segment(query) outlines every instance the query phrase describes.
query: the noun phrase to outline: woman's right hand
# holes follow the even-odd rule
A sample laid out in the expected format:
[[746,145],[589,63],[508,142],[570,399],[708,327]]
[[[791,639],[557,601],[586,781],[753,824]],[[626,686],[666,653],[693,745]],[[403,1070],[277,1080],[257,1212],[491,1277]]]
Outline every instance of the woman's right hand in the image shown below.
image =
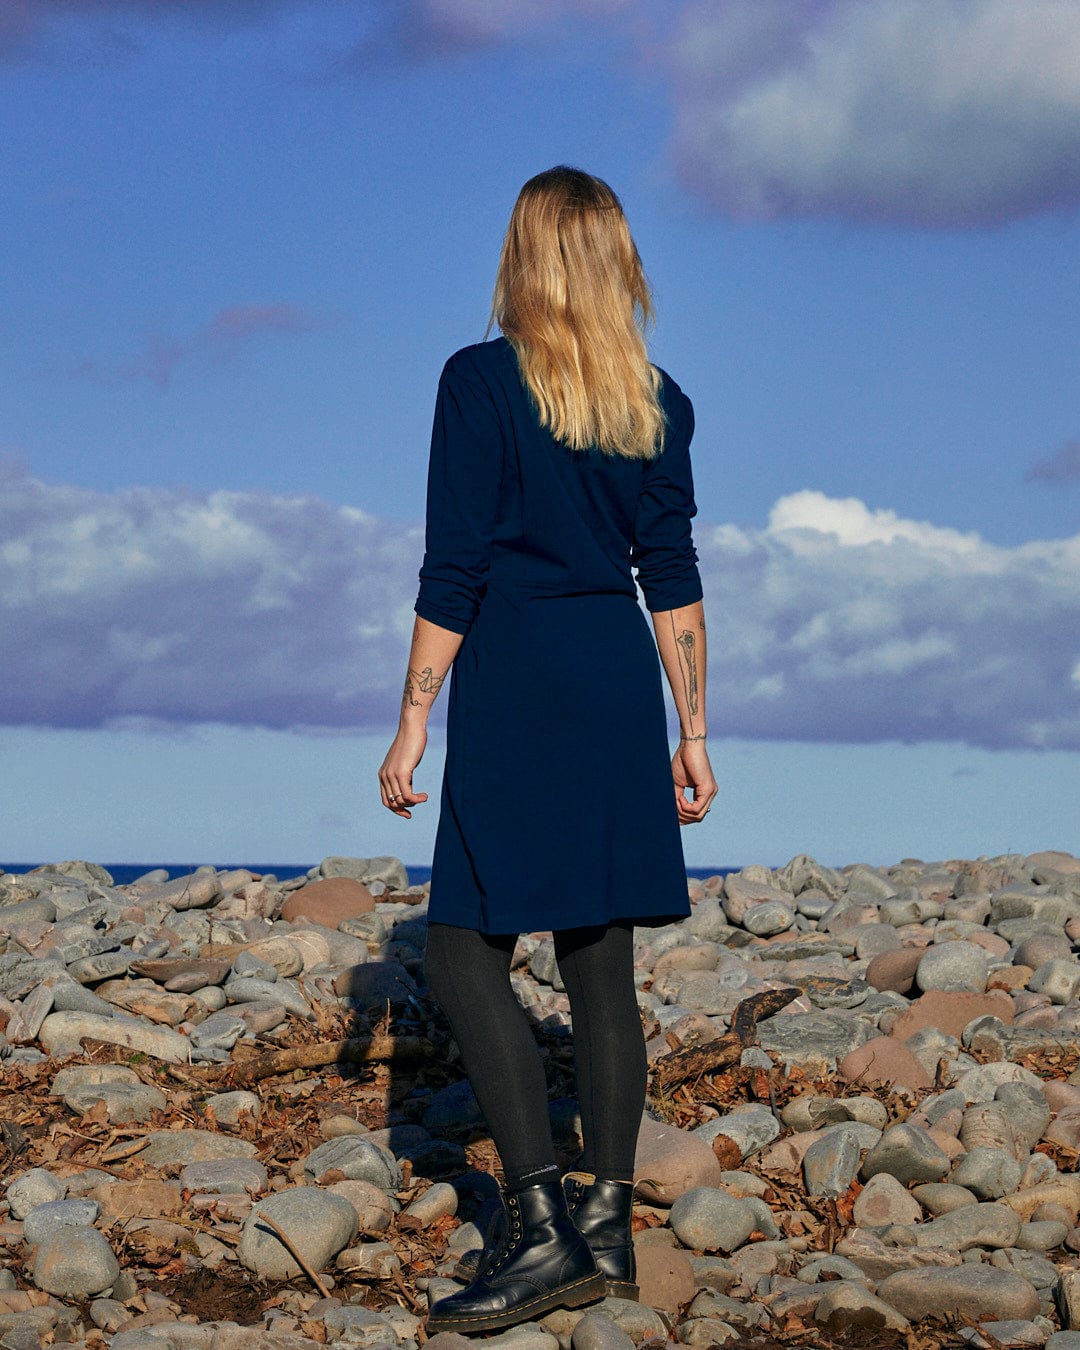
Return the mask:
[[[718,789],[704,740],[681,741],[672,760],[673,781],[680,825],[700,823],[709,809]],[[692,798],[688,799],[684,794],[687,789],[691,790]]]

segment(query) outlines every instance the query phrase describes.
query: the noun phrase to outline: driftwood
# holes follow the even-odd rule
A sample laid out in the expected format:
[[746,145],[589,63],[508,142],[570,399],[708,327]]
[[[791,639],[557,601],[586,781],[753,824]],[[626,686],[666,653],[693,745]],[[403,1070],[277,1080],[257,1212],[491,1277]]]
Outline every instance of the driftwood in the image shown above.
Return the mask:
[[676,1051],[657,1059],[653,1065],[654,1080],[657,1091],[666,1091],[687,1080],[728,1067],[738,1062],[743,1051],[756,1040],[757,1023],[778,1012],[801,993],[796,987],[763,991],[743,1000],[737,1005],[731,1020],[731,1031],[720,1037],[696,1047]]
[[244,1086],[274,1075],[336,1063],[365,1063],[370,1062],[409,1063],[432,1056],[435,1051],[430,1041],[420,1036],[372,1036],[311,1044],[264,1053],[229,1066],[226,1072],[235,1084]]

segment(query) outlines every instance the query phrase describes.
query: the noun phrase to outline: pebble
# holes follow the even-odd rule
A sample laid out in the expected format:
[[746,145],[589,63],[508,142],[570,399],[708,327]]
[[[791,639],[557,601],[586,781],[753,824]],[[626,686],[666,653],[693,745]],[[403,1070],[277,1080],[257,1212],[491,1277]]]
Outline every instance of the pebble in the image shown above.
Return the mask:
[[358,1230],[356,1212],[346,1199],[325,1190],[311,1186],[292,1188],[257,1202],[244,1222],[237,1254],[242,1264],[261,1278],[286,1280],[301,1274],[301,1270],[277,1234],[267,1225],[259,1222],[264,1214],[286,1232],[297,1250],[314,1270],[320,1271],[353,1240]]
[[938,1181],[948,1173],[950,1164],[948,1156],[926,1130],[916,1125],[901,1123],[887,1129],[864,1159],[860,1174],[866,1181],[879,1172],[888,1172],[903,1184]]
[[744,1244],[758,1225],[757,1215],[749,1200],[733,1197],[724,1190],[708,1187],[696,1187],[680,1195],[671,1207],[669,1222],[676,1235],[685,1246],[704,1252],[721,1250],[730,1253]]
[[93,1225],[101,1212],[101,1206],[97,1201],[88,1199],[62,1199],[35,1206],[26,1216],[24,1222],[24,1240],[31,1245],[36,1245],[64,1229]]
[[385,1190],[394,1190],[401,1184],[401,1170],[393,1155],[362,1136],[338,1136],[317,1147],[304,1160],[304,1174],[316,1182],[328,1172],[341,1172],[345,1179],[367,1181]]
[[23,1220],[37,1206],[61,1200],[66,1194],[66,1184],[45,1169],[35,1167],[25,1172],[14,1180],[7,1188],[6,1197],[10,1216],[16,1220]]
[[1039,1314],[1039,1300],[1035,1288],[1021,1276],[980,1264],[963,1264],[952,1268],[899,1271],[883,1279],[876,1290],[879,1297],[911,1321],[928,1315],[940,1317],[962,1317],[977,1321],[988,1316],[1029,1320]]
[[120,1272],[119,1262],[105,1237],[91,1226],[58,1229],[44,1237],[36,1247],[31,1268],[32,1279],[39,1289],[62,1298],[85,1299],[102,1293],[113,1286]]

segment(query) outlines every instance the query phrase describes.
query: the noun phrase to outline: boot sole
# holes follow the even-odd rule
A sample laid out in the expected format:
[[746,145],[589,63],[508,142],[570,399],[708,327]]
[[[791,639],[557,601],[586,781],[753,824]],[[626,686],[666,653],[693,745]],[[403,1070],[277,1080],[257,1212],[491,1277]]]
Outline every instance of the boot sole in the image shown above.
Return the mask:
[[633,1301],[640,1301],[640,1287],[635,1283],[627,1281],[613,1280],[609,1276],[606,1280],[608,1294],[613,1297],[621,1298]]
[[429,1336],[439,1332],[451,1332],[466,1334],[511,1326],[534,1318],[559,1307],[574,1308],[603,1298],[608,1291],[608,1286],[602,1273],[598,1272],[584,1278],[500,1312],[469,1317],[439,1317],[430,1315],[425,1326]]

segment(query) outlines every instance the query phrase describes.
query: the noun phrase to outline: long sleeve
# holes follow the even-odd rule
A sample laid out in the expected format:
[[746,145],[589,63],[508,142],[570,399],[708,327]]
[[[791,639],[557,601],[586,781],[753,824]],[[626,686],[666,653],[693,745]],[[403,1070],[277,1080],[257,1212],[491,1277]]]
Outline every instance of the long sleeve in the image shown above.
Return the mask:
[[443,370],[437,395],[427,481],[425,555],[419,574],[420,586],[414,609],[417,614],[454,633],[465,634],[471,625],[484,594],[497,515],[504,459],[504,438],[497,411],[485,384],[454,369],[453,358]]
[[693,543],[691,521],[697,513],[689,448],[695,426],[691,401],[677,387],[667,389],[669,423],[663,453],[646,465],[636,513],[631,558],[649,612],[680,608],[702,599],[703,590],[698,567],[698,555]]

